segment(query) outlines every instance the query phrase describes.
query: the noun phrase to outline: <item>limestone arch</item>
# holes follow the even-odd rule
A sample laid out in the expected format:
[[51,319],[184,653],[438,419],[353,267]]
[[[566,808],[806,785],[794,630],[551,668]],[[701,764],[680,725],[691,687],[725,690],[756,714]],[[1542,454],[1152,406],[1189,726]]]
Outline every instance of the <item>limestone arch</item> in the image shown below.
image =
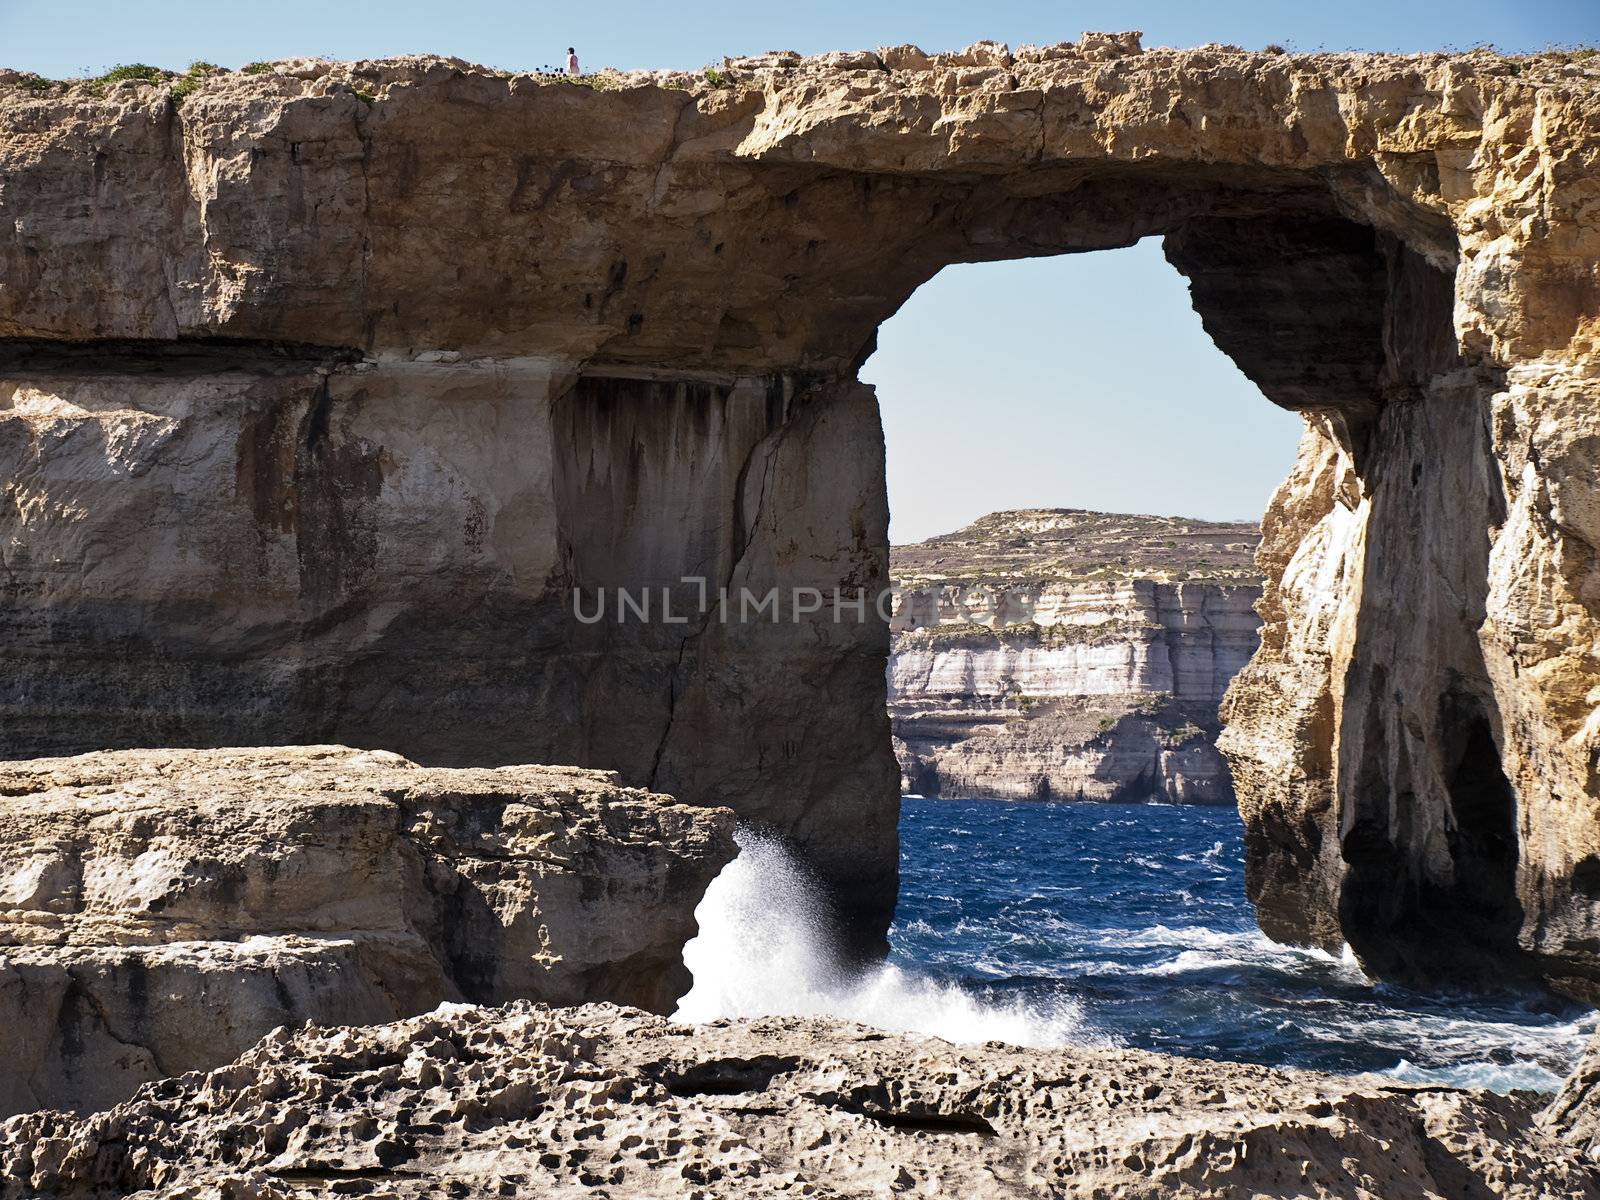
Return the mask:
[[[1329,944],[1347,935],[1384,972],[1430,974],[1468,942],[1510,971],[1527,966],[1592,994],[1596,817],[1596,504],[1592,361],[1600,285],[1590,211],[1600,116],[1589,82],[1553,58],[1509,67],[1495,56],[1251,55],[1224,47],[1141,51],[1135,38],[1090,38],[1074,46],[738,60],[727,89],[684,75],[635,76],[604,92],[499,75],[443,59],[319,65],[296,74],[221,78],[174,110],[158,90],[42,120],[29,97],[7,96],[0,323],[6,383],[47,397],[74,437],[12,408],[8,479],[45,498],[71,480],[78,506],[11,513],[16,583],[6,634],[28,664],[7,692],[6,750],[27,753],[131,744],[341,740],[395,748],[429,762],[584,762],[780,825],[810,852],[868,944],[881,935],[894,899],[893,777],[881,707],[882,629],[707,629],[692,641],[579,630],[564,591],[589,573],[654,584],[682,567],[804,584],[881,581],[885,546],[879,433],[871,396],[853,378],[878,324],[945,262],[1106,248],[1161,233],[1215,339],[1275,401],[1320,414],[1267,524],[1267,642],[1230,702],[1229,750],[1248,800],[1254,892],[1270,933]],[[623,494],[683,498],[695,532],[646,562],[615,551],[665,510],[590,503]],[[1483,865],[1523,910],[1462,888],[1462,871]],[[1471,782],[1496,757],[1507,787]],[[1314,320],[1282,301],[1312,288]]]

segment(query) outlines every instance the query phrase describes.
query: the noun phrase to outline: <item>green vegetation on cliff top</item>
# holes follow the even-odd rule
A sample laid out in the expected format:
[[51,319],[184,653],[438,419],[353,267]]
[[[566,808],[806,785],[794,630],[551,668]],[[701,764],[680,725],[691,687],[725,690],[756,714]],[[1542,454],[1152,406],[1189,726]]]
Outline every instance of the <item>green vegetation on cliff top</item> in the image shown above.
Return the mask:
[[1060,581],[1087,582],[1147,578],[1159,580],[1255,584],[1261,579],[1253,558],[1261,537],[1258,525],[1250,522],[1216,522],[1184,518],[1065,509],[1023,509],[991,513],[965,528],[918,543],[891,548],[891,574],[897,587],[908,589],[945,583],[1011,585]]

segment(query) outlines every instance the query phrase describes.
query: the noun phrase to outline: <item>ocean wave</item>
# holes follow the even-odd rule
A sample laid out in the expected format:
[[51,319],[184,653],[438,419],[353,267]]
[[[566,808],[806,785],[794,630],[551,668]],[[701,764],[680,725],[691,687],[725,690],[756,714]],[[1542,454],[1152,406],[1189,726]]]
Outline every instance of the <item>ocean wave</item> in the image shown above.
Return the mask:
[[1198,970],[1232,967],[1271,966],[1290,970],[1310,964],[1333,969],[1352,984],[1370,983],[1348,945],[1337,955],[1317,947],[1290,946],[1275,942],[1258,930],[1221,930],[1205,926],[1171,926],[1160,924],[1135,930],[1104,931],[1098,943],[1109,948],[1169,950],[1178,951],[1174,956],[1152,964],[1126,963],[1130,973],[1160,976],[1181,974]]
[[1537,1063],[1520,1063],[1508,1065],[1484,1062],[1472,1062],[1436,1067],[1421,1067],[1403,1058],[1396,1066],[1381,1073],[1402,1082],[1427,1085],[1482,1089],[1502,1093],[1523,1089],[1547,1093],[1559,1090],[1564,1075]]
[[739,855],[712,883],[696,912],[700,933],[684,947],[684,960],[695,980],[673,1019],[698,1024],[724,1018],[768,1016],[830,1016],[895,1032],[924,1034],[959,1043],[1003,1042],[1038,1048],[1107,1042],[1088,1026],[1080,1004],[1063,996],[1012,997],[999,1001],[976,995],[961,985],[888,963],[855,972],[842,966],[830,940],[819,888],[798,861],[779,842],[742,830],[738,833]]

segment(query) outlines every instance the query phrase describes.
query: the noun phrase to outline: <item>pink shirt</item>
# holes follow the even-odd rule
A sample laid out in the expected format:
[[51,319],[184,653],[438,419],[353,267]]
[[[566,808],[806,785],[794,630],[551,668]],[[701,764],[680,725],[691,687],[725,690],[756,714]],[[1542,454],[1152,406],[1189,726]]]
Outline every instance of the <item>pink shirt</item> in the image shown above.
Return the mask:
[[577,55],[574,53],[567,55],[566,70],[569,75],[577,75],[579,72],[579,61]]

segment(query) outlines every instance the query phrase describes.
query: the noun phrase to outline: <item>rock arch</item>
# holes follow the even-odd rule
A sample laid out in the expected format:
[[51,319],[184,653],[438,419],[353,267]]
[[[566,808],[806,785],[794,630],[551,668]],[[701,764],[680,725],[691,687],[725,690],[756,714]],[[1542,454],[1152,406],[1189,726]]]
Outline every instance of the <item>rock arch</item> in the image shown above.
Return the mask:
[[886,518],[876,401],[854,378],[879,323],[945,263],[1109,248],[1160,234],[1211,334],[1273,401],[1308,414],[1299,461],[1266,516],[1263,649],[1229,696],[1227,741],[1249,830],[1249,886],[1269,934],[1331,945],[1348,938],[1367,962],[1392,977],[1535,971],[1580,995],[1598,994],[1592,861],[1600,849],[1596,639],[1600,419],[1592,366],[1600,309],[1595,210],[1600,107],[1594,73],[1558,57],[1254,55],[1224,47],[1141,52],[1136,37],[1090,35],[1074,46],[737,59],[725,87],[685,74],[618,76],[595,88],[498,74],[445,59],[285,64],[276,74],[208,79],[178,107],[161,86],[122,83],[103,100],[0,89],[0,335],[5,341],[0,438],[6,465],[3,750],[10,755],[140,744],[336,740],[392,748],[426,762],[546,761],[590,764],[782,827],[807,850],[870,948],[893,907],[895,778],[882,702],[882,621],[580,622],[571,589],[718,587],[878,588],[886,582]]

